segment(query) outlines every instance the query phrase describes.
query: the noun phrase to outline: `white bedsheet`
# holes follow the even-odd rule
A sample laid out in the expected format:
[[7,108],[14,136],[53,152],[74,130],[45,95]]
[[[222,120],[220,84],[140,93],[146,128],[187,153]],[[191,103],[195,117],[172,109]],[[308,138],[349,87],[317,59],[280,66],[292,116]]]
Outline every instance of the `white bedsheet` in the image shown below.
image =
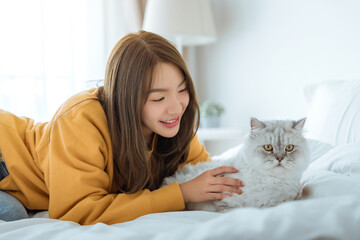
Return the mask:
[[[305,239],[360,239],[360,144],[351,144],[334,147],[314,141],[311,142],[312,162],[302,179],[304,186],[310,190],[307,198],[281,204],[275,207],[263,209],[249,208],[239,208],[226,213],[217,213],[197,211],[189,211],[149,214],[132,221],[109,226],[101,223],[89,226],[81,226],[73,222],[62,221],[47,218],[47,212],[40,212],[30,219],[11,222],[0,222],[0,239],[8,240],[17,239],[140,239],[165,239],[169,240],[200,239]],[[218,157],[230,157],[238,148],[235,148]]]

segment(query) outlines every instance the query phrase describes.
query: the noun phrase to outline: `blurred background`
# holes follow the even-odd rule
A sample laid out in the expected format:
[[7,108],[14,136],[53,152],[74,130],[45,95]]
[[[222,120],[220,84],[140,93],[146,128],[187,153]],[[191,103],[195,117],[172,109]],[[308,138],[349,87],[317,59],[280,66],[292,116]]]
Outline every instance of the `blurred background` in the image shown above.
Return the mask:
[[[112,48],[119,39],[128,33],[142,29],[154,31],[166,37],[175,44],[182,53],[187,62],[195,83],[200,104],[210,100],[217,102],[224,110],[217,128],[230,130],[221,132],[225,137],[234,132],[240,136],[249,129],[249,120],[251,116],[261,119],[299,119],[306,116],[306,107],[303,87],[329,80],[349,80],[360,79],[360,1],[354,0],[201,0],[20,0],[0,0],[0,108],[22,116],[30,117],[38,121],[48,121],[59,107],[66,99],[80,91],[97,86],[98,80],[103,79],[107,58]],[[204,132],[205,139],[212,139],[211,133]]]

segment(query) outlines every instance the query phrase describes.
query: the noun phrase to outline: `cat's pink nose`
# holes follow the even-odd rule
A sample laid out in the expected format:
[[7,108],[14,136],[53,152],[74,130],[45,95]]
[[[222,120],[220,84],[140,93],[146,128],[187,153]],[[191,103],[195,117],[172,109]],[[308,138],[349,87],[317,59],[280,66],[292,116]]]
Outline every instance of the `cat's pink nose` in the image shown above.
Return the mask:
[[279,161],[280,162],[284,159],[280,157],[276,159]]

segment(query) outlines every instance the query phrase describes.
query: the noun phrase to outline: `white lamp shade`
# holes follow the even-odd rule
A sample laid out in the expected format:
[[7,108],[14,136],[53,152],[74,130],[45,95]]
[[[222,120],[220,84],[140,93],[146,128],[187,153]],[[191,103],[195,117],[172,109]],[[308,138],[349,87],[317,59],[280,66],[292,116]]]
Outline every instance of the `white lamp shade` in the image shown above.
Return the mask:
[[144,19],[143,30],[156,33],[179,45],[187,46],[207,44],[215,41],[216,37],[214,24],[210,4],[208,0],[147,0],[147,2]]

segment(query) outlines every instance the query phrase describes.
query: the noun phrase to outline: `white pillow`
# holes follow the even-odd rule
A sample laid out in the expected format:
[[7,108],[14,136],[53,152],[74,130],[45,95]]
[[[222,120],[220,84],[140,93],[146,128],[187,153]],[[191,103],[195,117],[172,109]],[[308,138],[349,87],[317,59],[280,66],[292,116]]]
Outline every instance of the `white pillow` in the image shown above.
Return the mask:
[[360,81],[330,81],[318,84],[308,86],[304,89],[305,97],[307,101],[308,111],[304,135],[307,137],[325,142],[335,146],[336,145],[359,142],[360,144]]
[[307,142],[309,147],[310,157],[309,155],[310,161],[310,163],[313,162],[325,154],[332,149],[333,149],[333,146],[327,143],[312,139],[307,139]]

